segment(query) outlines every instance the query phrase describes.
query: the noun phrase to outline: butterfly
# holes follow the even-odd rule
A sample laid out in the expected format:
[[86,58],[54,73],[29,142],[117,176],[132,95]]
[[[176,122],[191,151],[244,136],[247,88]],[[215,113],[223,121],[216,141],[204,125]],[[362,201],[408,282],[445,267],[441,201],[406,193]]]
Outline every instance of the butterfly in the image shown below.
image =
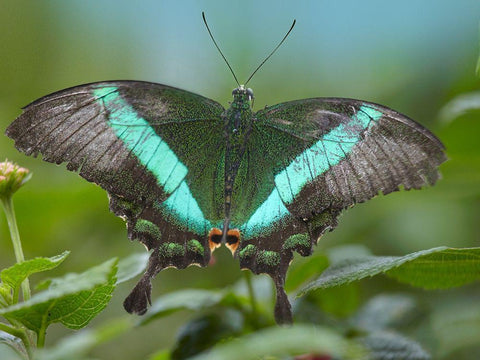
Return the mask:
[[47,95],[26,106],[21,114],[6,130],[6,135],[15,140],[16,148],[28,155],[42,154],[44,160],[57,164],[65,163],[68,170],[78,172],[84,178],[99,185],[108,192],[111,212],[127,221],[128,238],[140,241],[151,253],[145,273],[123,304],[129,313],[144,314],[150,302],[151,279],[167,267],[185,268],[191,265],[207,266],[213,251],[224,243],[238,260],[241,268],[270,275],[276,287],[275,319],[279,323],[292,323],[291,307],[284,289],[285,277],[294,252],[308,257],[322,234],[335,228],[339,214],[345,209],[382,193],[387,194],[400,188],[418,189],[439,179],[438,166],[446,160],[442,143],[428,130],[406,116],[379,104],[359,100],[339,98],[312,98],[286,102],[252,111],[253,91],[241,85],[233,90],[233,100],[227,109],[217,102],[187,91],[156,83],[137,81],[106,81],[77,86]]

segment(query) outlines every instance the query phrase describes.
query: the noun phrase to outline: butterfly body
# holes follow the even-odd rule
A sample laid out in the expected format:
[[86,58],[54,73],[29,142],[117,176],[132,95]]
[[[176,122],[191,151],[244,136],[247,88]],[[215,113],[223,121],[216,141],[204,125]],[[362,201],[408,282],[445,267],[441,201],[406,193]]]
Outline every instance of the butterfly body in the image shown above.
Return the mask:
[[186,91],[159,84],[135,81],[109,81],[78,86],[46,96],[28,105],[6,132],[14,140],[17,148],[29,155],[43,154],[44,160],[56,163],[66,162],[69,170],[78,171],[83,178],[98,184],[109,193],[111,211],[126,220],[129,238],[139,240],[152,252],[146,272],[124,303],[128,312],[145,313],[150,299],[150,280],[161,270],[170,266],[181,268],[194,264],[206,266],[214,249],[224,243],[239,260],[240,266],[256,273],[268,273],[274,281],[277,289],[276,318],[278,322],[292,322],[290,304],[283,288],[286,272],[295,252],[307,257],[324,231],[333,229],[342,210],[381,193],[386,194],[402,187],[409,189],[435,183],[439,176],[437,167],[446,159],[441,142],[427,130],[407,117],[383,106],[358,100],[333,98],[313,98],[282,103],[253,112],[251,105],[254,92],[241,86],[233,91],[233,101],[227,110],[215,101]]
[[240,166],[243,162],[252,129],[253,115],[250,103],[254,93],[242,86],[233,90],[234,100],[228,110],[223,114],[225,125],[225,159],[224,198],[225,202],[224,205],[224,221],[222,235],[224,242],[226,239],[231,219],[232,203],[236,204],[233,198],[235,183]]

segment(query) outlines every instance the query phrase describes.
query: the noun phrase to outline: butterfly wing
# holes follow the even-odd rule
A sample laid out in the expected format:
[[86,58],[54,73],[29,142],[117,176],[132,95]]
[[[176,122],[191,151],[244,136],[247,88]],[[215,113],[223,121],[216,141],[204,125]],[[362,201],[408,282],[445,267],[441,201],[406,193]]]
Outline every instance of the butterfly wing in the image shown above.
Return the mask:
[[146,273],[124,304],[129,312],[144,313],[146,309],[150,294],[150,279],[163,268],[170,266],[182,268],[194,263],[204,266],[209,262],[210,252],[206,240],[212,219],[223,218],[223,202],[215,193],[215,189],[222,189],[223,169],[219,169],[223,145],[223,122],[220,117],[225,108],[211,100],[189,92],[159,84],[133,81],[114,81],[88,84],[67,89],[44,97],[25,107],[23,113],[8,127],[6,134],[15,140],[15,147],[29,155],[42,154],[44,160],[58,164],[66,162],[68,170],[77,171],[84,178],[99,185],[109,193],[111,211],[127,220],[129,238],[140,240],[149,250],[153,250]]
[[359,202],[363,202],[380,193],[387,194],[402,187],[406,189],[418,188],[435,182],[439,177],[437,167],[446,159],[443,145],[431,132],[407,117],[383,106],[356,100],[331,98],[315,98],[284,103],[266,108],[256,113],[254,125],[243,167],[245,175],[249,180],[248,188],[242,190],[253,206],[242,208],[238,221],[243,236],[238,252],[241,267],[250,269],[255,273],[269,273],[277,285],[277,302],[275,313],[278,322],[291,322],[290,305],[283,289],[286,271],[295,251],[305,256],[311,254],[313,245],[326,230],[332,230],[337,224],[336,220],[341,211]]

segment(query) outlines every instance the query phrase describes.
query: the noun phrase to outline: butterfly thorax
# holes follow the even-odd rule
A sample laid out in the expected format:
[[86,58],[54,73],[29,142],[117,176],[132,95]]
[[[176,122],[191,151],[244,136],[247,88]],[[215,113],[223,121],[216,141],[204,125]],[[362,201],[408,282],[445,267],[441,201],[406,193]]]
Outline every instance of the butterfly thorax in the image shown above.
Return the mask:
[[224,113],[225,135],[227,142],[231,141],[236,142],[242,142],[251,130],[252,115],[251,102],[253,99],[253,91],[249,88],[245,89],[243,85],[239,85],[241,86],[233,90],[232,93],[234,99],[229,109]]

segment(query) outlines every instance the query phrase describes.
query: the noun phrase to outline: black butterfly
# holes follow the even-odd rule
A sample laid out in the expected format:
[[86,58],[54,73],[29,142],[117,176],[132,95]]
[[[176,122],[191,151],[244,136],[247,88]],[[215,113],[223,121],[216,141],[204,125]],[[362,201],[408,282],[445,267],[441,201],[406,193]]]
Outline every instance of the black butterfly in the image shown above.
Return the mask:
[[146,272],[124,303],[126,311],[144,314],[150,301],[151,279],[165,267],[184,268],[192,264],[207,266],[213,250],[224,243],[238,259],[241,267],[256,273],[267,273],[274,279],[277,291],[275,314],[278,323],[292,322],[290,304],[283,288],[286,273],[295,251],[307,257],[322,234],[336,226],[338,216],[343,209],[372,198],[380,192],[387,194],[400,188],[417,189],[438,179],[437,167],[446,159],[443,145],[431,132],[407,117],[381,105],[358,100],[334,98],[316,98],[293,101],[270,106],[254,113],[251,107],[253,91],[241,85],[233,91],[233,101],[228,109],[205,97],[161,84],[135,81],[108,81],[77,86],[48,95],[26,106],[23,113],[8,127],[6,134],[15,140],[15,146],[26,154],[36,156],[41,152],[44,160],[59,164],[66,161],[68,170],[79,172],[82,177],[101,186],[110,194],[110,210],[127,221],[129,239],[137,239],[152,251]]

